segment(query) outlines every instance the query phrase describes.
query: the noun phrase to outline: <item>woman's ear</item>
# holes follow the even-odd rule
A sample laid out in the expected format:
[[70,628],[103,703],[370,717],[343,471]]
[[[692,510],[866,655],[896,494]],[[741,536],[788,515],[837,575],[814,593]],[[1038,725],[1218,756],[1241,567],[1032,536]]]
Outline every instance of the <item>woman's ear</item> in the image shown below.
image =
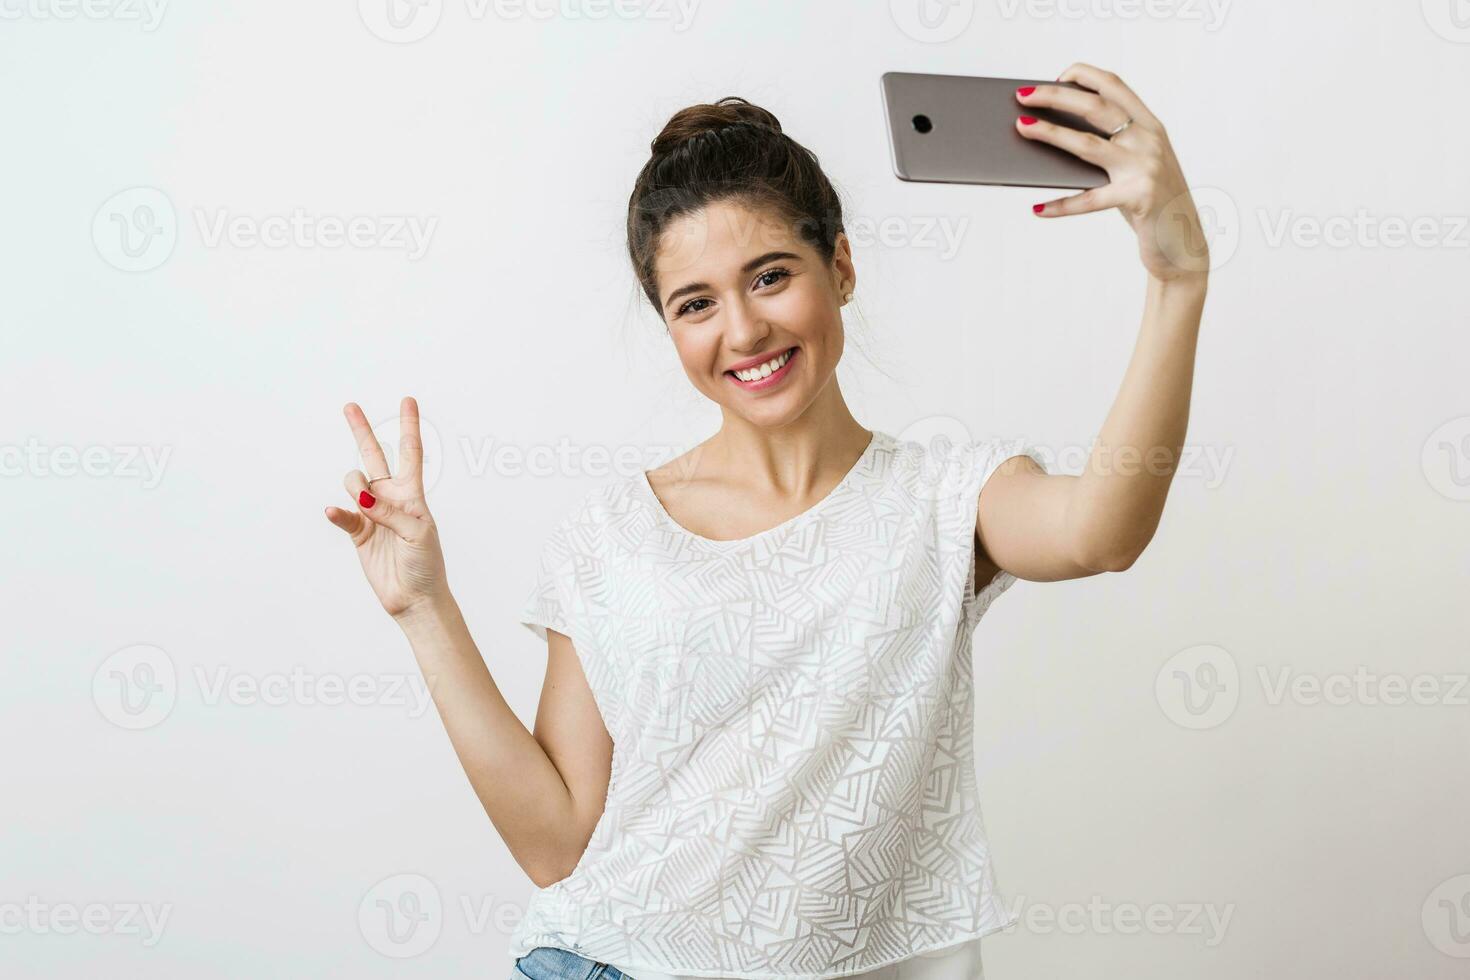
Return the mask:
[[843,303],[850,302],[856,283],[856,274],[849,239],[845,232],[839,232],[834,243],[833,266],[838,293]]

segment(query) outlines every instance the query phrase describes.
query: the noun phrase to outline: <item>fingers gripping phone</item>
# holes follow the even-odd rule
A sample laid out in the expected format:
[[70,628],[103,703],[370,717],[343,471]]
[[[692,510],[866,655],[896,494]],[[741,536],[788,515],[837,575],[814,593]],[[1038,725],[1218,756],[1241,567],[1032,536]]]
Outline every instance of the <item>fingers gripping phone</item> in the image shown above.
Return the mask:
[[1087,189],[1108,183],[1108,172],[1060,148],[1021,136],[1015,129],[1016,117],[1025,114],[1104,137],[1108,134],[1075,115],[1048,108],[1022,106],[1015,98],[1015,89],[1027,85],[1062,85],[1082,89],[1071,82],[898,72],[882,74],[881,86],[895,176],[907,181],[959,183],[1073,189]]

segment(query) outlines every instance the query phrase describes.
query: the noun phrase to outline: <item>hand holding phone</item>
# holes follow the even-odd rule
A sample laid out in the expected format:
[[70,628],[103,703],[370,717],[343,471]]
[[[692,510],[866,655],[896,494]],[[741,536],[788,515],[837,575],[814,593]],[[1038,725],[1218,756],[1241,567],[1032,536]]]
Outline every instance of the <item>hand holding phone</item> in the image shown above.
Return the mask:
[[1164,281],[1191,276],[1203,279],[1210,267],[1208,245],[1190,191],[1162,123],[1116,74],[1078,62],[1052,81],[893,72],[883,74],[881,84],[895,174],[902,180],[1079,189],[1080,193],[1032,205],[1035,215],[1049,218],[1117,208],[1137,234],[1140,256],[1151,277]]

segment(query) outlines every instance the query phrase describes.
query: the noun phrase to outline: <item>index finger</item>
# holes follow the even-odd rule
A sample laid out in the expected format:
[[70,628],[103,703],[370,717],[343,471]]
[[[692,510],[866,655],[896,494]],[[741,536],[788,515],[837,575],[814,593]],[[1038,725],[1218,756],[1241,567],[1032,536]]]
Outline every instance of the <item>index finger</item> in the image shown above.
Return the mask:
[[1084,63],[1076,63],[1064,71],[1056,80],[1074,82],[1096,91],[1110,101],[1124,108],[1135,121],[1155,126],[1160,125],[1157,119],[1135,93],[1115,74]]
[[422,468],[423,450],[419,421],[419,413],[416,401],[412,396],[406,396],[401,400],[400,415],[399,476],[414,478],[420,474]]
[[354,402],[349,402],[343,409],[357,443],[359,454],[369,479],[391,474],[385,456],[361,408]]

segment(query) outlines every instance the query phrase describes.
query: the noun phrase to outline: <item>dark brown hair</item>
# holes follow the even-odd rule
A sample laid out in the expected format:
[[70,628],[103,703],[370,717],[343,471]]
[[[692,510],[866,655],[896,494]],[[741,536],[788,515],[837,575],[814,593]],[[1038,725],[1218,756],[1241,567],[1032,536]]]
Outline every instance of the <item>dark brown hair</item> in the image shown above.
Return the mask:
[[830,263],[834,255],[837,234],[844,230],[841,202],[814,154],[784,133],[773,113],[733,95],[711,104],[692,105],[678,111],[651,143],[651,156],[637,177],[628,207],[627,244],[634,271],[647,297],[661,317],[664,312],[658,295],[654,263],[661,235],[673,221],[715,202],[730,201],[754,210],[768,210],[793,225],[798,236]]

